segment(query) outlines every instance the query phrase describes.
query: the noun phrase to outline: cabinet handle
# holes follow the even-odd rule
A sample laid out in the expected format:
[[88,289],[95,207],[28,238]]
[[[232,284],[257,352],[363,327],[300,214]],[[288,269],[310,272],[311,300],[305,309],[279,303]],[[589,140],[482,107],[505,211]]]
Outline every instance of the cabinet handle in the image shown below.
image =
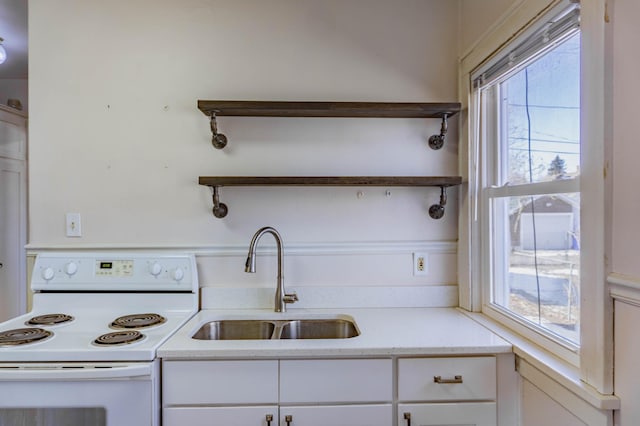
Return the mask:
[[266,420],[267,426],[271,426],[271,422],[273,421],[273,415],[271,414],[267,414],[266,416]]
[[286,426],[291,426],[293,419],[292,415],[286,415],[285,418]]
[[452,379],[444,379],[440,376],[434,376],[434,382],[440,384],[459,384],[463,383],[463,380],[461,375],[457,375]]
[[407,426],[411,426],[411,413],[407,412],[406,411],[403,415],[404,418],[407,422]]

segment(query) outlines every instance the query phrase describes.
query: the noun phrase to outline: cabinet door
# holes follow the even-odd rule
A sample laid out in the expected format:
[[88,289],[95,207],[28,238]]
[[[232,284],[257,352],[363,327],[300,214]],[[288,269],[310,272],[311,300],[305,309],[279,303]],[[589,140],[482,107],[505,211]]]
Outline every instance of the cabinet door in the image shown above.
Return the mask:
[[278,410],[277,406],[252,406],[250,407],[186,407],[164,408],[162,426],[277,426],[278,414]]
[[280,406],[280,426],[388,426],[393,424],[392,404],[380,404],[378,405],[353,405],[331,406],[298,406],[294,407]]
[[9,108],[0,105],[0,157],[22,160],[26,160],[27,138],[27,117],[18,111],[13,111]]
[[398,426],[497,426],[496,413],[496,404],[492,402],[484,403],[453,403],[431,404],[398,404]]
[[24,247],[26,243],[26,170],[24,161],[11,159],[0,158],[0,296],[0,322],[10,319],[26,312],[27,287],[26,278],[26,253]]

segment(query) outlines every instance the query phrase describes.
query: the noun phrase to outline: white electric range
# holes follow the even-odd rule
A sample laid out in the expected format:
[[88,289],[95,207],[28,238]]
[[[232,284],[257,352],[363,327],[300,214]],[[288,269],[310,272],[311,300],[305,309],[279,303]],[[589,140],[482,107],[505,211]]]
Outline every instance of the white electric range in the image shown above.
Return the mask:
[[198,308],[198,279],[194,255],[105,252],[41,253],[36,259],[32,275],[33,307],[30,312],[0,324],[0,406],[0,425],[27,426],[91,425],[96,426],[160,425],[160,371],[156,349],[195,314]]

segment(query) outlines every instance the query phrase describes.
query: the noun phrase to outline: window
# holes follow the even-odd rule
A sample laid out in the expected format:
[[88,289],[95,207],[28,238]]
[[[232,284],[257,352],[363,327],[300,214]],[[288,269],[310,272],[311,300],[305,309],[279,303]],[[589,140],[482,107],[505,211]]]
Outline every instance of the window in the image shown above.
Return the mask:
[[549,340],[573,351],[580,346],[580,41],[578,5],[555,10],[536,24],[524,35],[506,47],[486,65],[472,75],[476,101],[476,139],[480,167],[476,181],[479,204],[479,221],[484,270],[483,281],[489,284],[483,302],[483,311],[493,316],[523,325]]

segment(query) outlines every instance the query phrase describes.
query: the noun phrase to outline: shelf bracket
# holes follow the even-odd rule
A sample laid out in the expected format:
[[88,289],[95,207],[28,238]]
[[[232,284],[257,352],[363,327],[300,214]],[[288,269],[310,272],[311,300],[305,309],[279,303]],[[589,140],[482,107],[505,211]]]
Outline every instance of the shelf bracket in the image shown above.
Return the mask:
[[211,186],[212,192],[213,205],[214,205],[212,210],[213,214],[216,218],[223,218],[227,215],[228,211],[226,204],[220,202],[219,197],[219,186]]
[[440,134],[436,135],[432,135],[429,139],[428,144],[431,149],[438,150],[442,148],[444,144],[448,128],[447,117],[446,113],[443,115],[441,127]]
[[227,137],[223,134],[218,132],[217,128],[216,113],[215,111],[212,111],[210,117],[210,124],[212,135],[212,144],[216,149],[220,149],[224,148],[227,144]]
[[429,216],[434,219],[440,219],[444,216],[445,210],[446,201],[447,201],[446,189],[444,186],[440,186],[441,191],[439,204],[434,204],[430,206],[429,211]]

